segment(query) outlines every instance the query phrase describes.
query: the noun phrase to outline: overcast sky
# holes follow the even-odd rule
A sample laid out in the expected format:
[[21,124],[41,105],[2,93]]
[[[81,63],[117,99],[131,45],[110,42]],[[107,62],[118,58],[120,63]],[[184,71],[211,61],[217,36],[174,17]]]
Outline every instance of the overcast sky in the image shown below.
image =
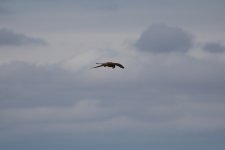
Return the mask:
[[[225,26],[225,0],[219,0],[67,0],[0,0],[0,149],[9,150],[69,150],[73,149],[82,150],[147,150],[151,149],[158,150],[223,150],[225,146]],[[102,68],[92,69],[98,62],[115,61],[124,65],[126,69],[116,68]]]

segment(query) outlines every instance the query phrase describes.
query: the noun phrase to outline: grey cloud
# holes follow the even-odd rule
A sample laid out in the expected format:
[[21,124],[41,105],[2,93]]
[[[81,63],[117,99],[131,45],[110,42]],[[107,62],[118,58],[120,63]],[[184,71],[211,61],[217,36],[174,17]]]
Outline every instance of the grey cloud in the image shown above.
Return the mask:
[[203,48],[205,51],[212,53],[220,53],[225,52],[225,46],[220,43],[216,42],[210,42],[206,44],[205,45]]
[[[170,52],[159,46],[167,45],[166,40],[171,43],[179,38],[166,38],[161,40],[168,31],[163,26],[156,32],[151,31],[151,36],[154,32],[159,39],[150,43],[156,47],[157,52],[150,49],[141,49],[136,45],[139,52],[129,52],[126,47],[110,39],[120,38],[124,35],[133,39],[134,33],[150,22],[161,21],[174,24],[182,24],[196,32],[193,34],[199,34],[199,40],[215,37],[219,34],[223,37],[222,32],[207,29],[221,24],[225,9],[215,1],[202,5],[203,1],[196,2],[178,1],[183,6],[178,6],[174,0],[165,1],[159,0],[156,5],[150,0],[135,0],[125,1],[127,5],[120,7],[118,12],[104,12],[100,10],[115,10],[105,4],[101,6],[94,0],[88,0],[89,6],[85,7],[72,5],[74,1],[43,1],[23,0],[12,4],[17,13],[13,16],[2,20],[5,27],[17,25],[27,31],[27,24],[30,24],[29,31],[40,31],[52,40],[56,44],[37,56],[38,62],[47,56],[63,59],[69,55],[76,54],[75,61],[69,61],[67,65],[72,65],[75,71],[66,70],[56,65],[37,66],[33,64],[18,62],[0,65],[0,149],[16,150],[37,149],[47,150],[72,149],[124,150],[169,149],[197,150],[223,149],[225,145],[224,141],[225,137],[225,77],[224,62],[206,58],[195,58],[183,54],[157,55],[151,53],[166,53]],[[106,59],[104,56],[122,60],[127,69],[123,70],[102,68],[97,70],[91,69],[96,60]],[[105,47],[104,51],[111,51],[107,48],[118,49],[118,57],[114,57],[110,54],[103,54],[99,51],[94,51],[86,56],[78,56],[76,50],[84,52],[88,49],[97,49]],[[178,47],[169,45],[171,52],[178,52],[177,47],[187,49],[180,52],[185,52],[190,48],[180,46],[185,44],[183,39]],[[172,35],[176,37],[181,36],[175,28]],[[96,27],[106,32],[97,33]],[[58,48],[54,56],[48,54],[54,51]],[[104,36],[106,41],[102,42],[100,37]],[[10,51],[11,55],[18,55],[14,51]],[[81,38],[80,35],[86,37],[90,35],[89,39]],[[57,37],[53,35],[64,35],[67,37]],[[152,52],[148,55],[140,51]],[[201,39],[201,30],[205,36]],[[30,52],[25,56],[31,58]],[[5,53],[5,57],[9,57],[9,53]],[[89,33],[90,29],[95,32]],[[66,46],[65,50],[60,48]]]
[[[55,65],[45,66],[35,66],[37,65],[21,62],[16,62],[0,66],[0,118],[1,122],[0,126],[1,138],[7,136],[10,140],[15,137],[23,135],[26,137],[30,136],[58,134],[59,136],[64,135],[70,135],[80,140],[80,135],[96,138],[95,133],[101,135],[109,137],[113,134],[124,133],[122,137],[114,138],[119,141],[123,141],[128,138],[138,136],[139,139],[151,138],[155,139],[155,136],[185,133],[190,133],[207,134],[214,131],[221,131],[225,129],[224,114],[224,87],[217,87],[223,92],[217,92],[213,84],[223,80],[220,84],[224,86],[224,71],[222,71],[223,65],[213,64],[209,65],[204,62],[195,62],[181,58],[176,64],[172,63],[170,70],[167,63],[155,58],[154,63],[148,63],[150,70],[146,69],[140,70],[141,74],[137,78],[133,78],[125,82],[123,81],[131,72],[128,66],[122,73],[116,70],[90,70],[89,68],[78,72],[74,72],[67,70]],[[203,91],[199,90],[206,86],[211,90]],[[120,75],[127,72],[128,74]],[[200,79],[202,81],[196,83]]]
[[13,13],[12,12],[12,10],[6,5],[4,5],[8,2],[10,2],[5,0],[0,0],[0,15],[9,14]]
[[3,28],[1,29],[0,30],[0,46],[13,46],[30,45],[45,45],[47,44],[44,40],[40,38],[36,38],[32,37],[19,33],[17,33],[12,30],[7,29]]
[[[51,105],[51,100],[55,99],[54,100],[54,104],[57,105],[63,104],[61,105],[69,104],[72,100],[74,103],[74,99],[72,98],[79,94],[73,91],[78,88],[72,84],[75,82],[79,85],[79,80],[73,80],[73,76],[77,76],[76,75],[54,66],[44,67],[40,67],[28,63],[20,62],[16,62],[7,64],[0,67],[1,72],[0,79],[0,85],[1,83],[0,91],[0,95],[1,102],[3,107],[10,106],[20,107],[22,106]],[[64,90],[67,90],[66,94]],[[62,102],[61,99],[65,99]]]
[[142,33],[137,41],[136,40],[135,47],[140,50],[145,51],[156,53],[160,53],[177,52],[187,52],[192,46],[192,36],[188,33],[180,28],[168,26],[164,24],[152,24],[147,30]]
[[[21,107],[28,106],[26,107],[40,106],[59,105],[61,106],[66,105],[70,105],[81,99],[99,99],[99,97],[108,99],[115,94],[110,91],[114,90],[118,95],[122,94],[121,89],[125,89],[130,85],[128,81],[123,81],[123,79],[119,79],[118,74],[116,77],[116,72],[108,72],[97,70],[90,70],[91,65],[85,68],[87,69],[80,70],[77,72],[66,70],[58,66],[52,65],[47,67],[43,66],[38,66],[31,64],[23,62],[15,62],[13,63],[7,64],[0,66],[0,95],[1,103],[0,107]],[[102,76],[95,74],[101,72]]]
[[0,16],[2,14],[6,14],[10,13],[10,10],[6,8],[0,6]]
[[[139,109],[135,112],[142,112],[141,110],[150,104],[153,105],[163,105],[178,99],[177,95],[183,95],[189,99],[196,101],[211,101],[212,99],[216,102],[221,102],[224,98],[224,81],[225,73],[223,70],[223,64],[199,62],[183,58],[168,68],[168,62],[159,63],[163,61],[155,57],[155,65],[152,64],[147,66],[152,70],[139,70],[143,73],[134,78],[123,80],[130,74],[129,67],[123,72],[99,70],[90,70],[85,69],[79,72],[72,72],[53,65],[48,67],[42,66],[38,66],[26,63],[17,62],[0,66],[0,108],[15,107],[57,106],[66,106],[71,105],[83,99],[94,99],[99,100],[106,105],[120,107],[124,110],[133,108],[134,107]],[[133,111],[128,111],[130,116],[133,112]],[[144,116],[145,112],[142,115],[134,114],[138,116]],[[152,102],[148,100],[152,98]]]
[[[130,77],[133,73],[131,67],[136,68],[128,65],[124,71],[116,70],[114,71],[102,69],[96,70],[89,70],[89,66],[84,66],[84,68],[75,72],[67,70],[55,65],[45,66],[38,66],[27,63],[17,62],[0,66],[0,95],[1,103],[0,107],[4,107],[14,105],[19,107],[25,105],[29,106],[64,105],[70,105],[80,99],[108,99],[107,103],[113,103],[118,101],[110,101],[113,99],[123,99],[124,103],[128,100],[135,103],[135,106],[139,105],[135,100],[142,98],[144,102],[149,100],[148,96],[158,101],[167,99],[165,98],[173,99],[174,90],[182,94],[187,94],[188,97],[194,97],[192,99],[210,101],[213,96],[213,99],[219,101],[223,99],[225,84],[225,77],[224,64],[221,62],[211,62],[194,60],[184,56],[178,59],[174,58],[172,60],[168,58],[159,58],[159,56],[155,58],[151,58],[151,61],[146,64],[139,64],[143,68],[139,70],[140,74],[135,77]],[[191,95],[197,91],[198,91],[200,97]],[[171,98],[162,96],[167,94],[171,94]],[[150,95],[145,91],[149,90]],[[158,94],[164,91],[164,94]]]
[[93,9],[105,11],[114,11],[119,9],[119,6],[117,2],[116,1],[104,0],[95,0],[93,1],[80,1],[81,5],[82,6],[89,9]]
[[[111,11],[115,11],[119,9],[120,8],[119,1],[117,0],[112,1],[110,0],[73,0],[75,1],[67,0],[63,1],[63,2],[59,0],[54,0],[56,1],[44,1],[38,2],[44,4],[49,7],[48,8],[47,11],[56,9],[55,10],[59,11],[63,8],[66,8],[68,10],[81,10],[86,12],[90,11],[94,12],[95,11],[105,11],[103,12]],[[51,8],[50,6],[53,4],[57,5],[55,6],[61,6],[59,7]],[[33,2],[31,1],[28,2],[29,5],[33,5]],[[44,10],[46,8],[45,6]],[[60,10],[57,9],[60,8]]]

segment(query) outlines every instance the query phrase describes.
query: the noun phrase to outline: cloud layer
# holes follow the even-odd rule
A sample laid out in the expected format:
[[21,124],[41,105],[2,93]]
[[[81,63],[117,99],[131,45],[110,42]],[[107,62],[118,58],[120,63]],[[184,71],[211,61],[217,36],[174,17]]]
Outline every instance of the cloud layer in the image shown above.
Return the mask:
[[1,28],[0,31],[0,46],[13,46],[30,45],[46,45],[46,43],[43,39],[30,37],[23,34],[17,33],[16,33],[13,31],[5,28]]
[[225,52],[225,46],[220,43],[216,42],[209,42],[211,43],[206,43],[204,47],[202,48],[206,51],[212,53],[220,53]]
[[[28,128],[36,134],[40,132],[47,132],[46,130],[59,133],[66,133],[70,131],[82,133],[88,130],[92,132],[112,133],[115,131],[128,131],[131,133],[140,132],[155,133],[155,130],[161,134],[165,134],[169,131],[178,133],[195,132],[205,133],[215,130],[219,131],[225,129],[224,116],[224,81],[225,73],[222,69],[223,63],[209,63],[199,61],[191,62],[189,58],[178,58],[169,64],[166,60],[166,58],[153,58],[146,64],[150,70],[140,69],[141,73],[135,77],[122,80],[131,73],[128,65],[125,69],[128,71],[118,72],[115,70],[104,70],[107,68],[90,70],[86,69],[80,72],[69,71],[57,66],[49,66],[47,67],[18,62],[0,66],[1,112],[1,119],[5,134],[12,134],[16,136],[16,132],[10,132],[21,129],[25,133]],[[35,130],[37,122],[43,125],[37,130]],[[152,60],[155,64],[151,65]]]
[[187,52],[192,46],[193,45],[192,40],[192,36],[188,33],[180,28],[168,26],[164,24],[153,24],[145,31],[141,34],[135,45],[138,49],[143,51],[155,53],[159,53],[178,52]]
[[[225,145],[225,72],[224,68],[225,64],[224,42],[225,36],[224,7],[225,1],[199,0],[121,0],[53,0],[42,1],[26,0],[0,0],[0,149],[9,150],[37,150],[64,150],[77,149],[88,150],[92,149],[105,150],[181,150],[201,150],[224,149]],[[107,61],[119,62],[124,65],[126,69],[114,68],[104,68],[92,69],[96,62],[104,62]],[[45,44],[47,40],[50,46],[40,46]]]

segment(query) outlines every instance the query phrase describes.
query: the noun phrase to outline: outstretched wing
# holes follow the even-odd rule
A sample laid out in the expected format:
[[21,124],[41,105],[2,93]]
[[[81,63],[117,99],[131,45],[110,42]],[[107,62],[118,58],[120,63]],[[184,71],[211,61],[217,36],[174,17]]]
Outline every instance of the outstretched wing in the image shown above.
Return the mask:
[[121,68],[124,68],[124,66],[118,63],[115,63],[115,65]]
[[101,63],[101,65],[93,67],[94,68],[102,67],[103,65]]

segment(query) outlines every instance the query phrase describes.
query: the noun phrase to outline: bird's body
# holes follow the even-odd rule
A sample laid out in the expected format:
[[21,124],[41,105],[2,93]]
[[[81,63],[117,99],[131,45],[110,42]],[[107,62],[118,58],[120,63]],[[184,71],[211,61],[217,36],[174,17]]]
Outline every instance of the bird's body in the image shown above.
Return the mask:
[[105,67],[112,67],[113,69],[117,66],[121,68],[124,68],[124,66],[118,63],[111,62],[108,62],[104,63],[95,63],[97,64],[101,64],[98,66],[92,68]]

